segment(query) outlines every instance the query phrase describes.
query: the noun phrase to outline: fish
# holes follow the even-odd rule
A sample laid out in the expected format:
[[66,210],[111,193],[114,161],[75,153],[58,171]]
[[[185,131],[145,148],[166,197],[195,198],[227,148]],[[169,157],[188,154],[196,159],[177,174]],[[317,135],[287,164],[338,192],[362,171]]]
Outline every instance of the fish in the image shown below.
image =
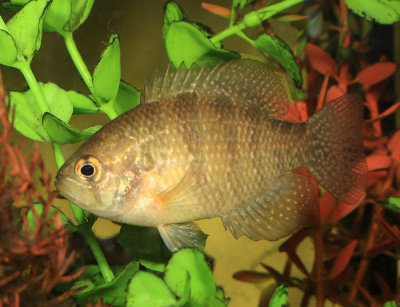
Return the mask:
[[347,94],[328,102],[305,122],[295,123],[282,120],[290,105],[286,89],[277,73],[260,61],[249,59],[238,59],[212,66],[192,66],[188,69],[183,64],[176,70],[171,64],[165,73],[157,71],[152,82],[147,82],[142,93],[140,105],[112,120],[83,143],[79,149],[66,161],[57,174],[55,184],[60,194],[82,208],[96,215],[116,222],[140,226],[156,227],[168,248],[172,251],[185,247],[199,247],[204,243],[205,235],[194,221],[220,217],[225,228],[230,230],[235,238],[244,235],[253,240],[264,240],[274,241],[287,236],[308,223],[316,203],[314,187],[309,177],[296,170],[306,169],[318,183],[340,201],[350,204],[358,203],[365,195],[367,169],[362,141],[361,128],[363,116],[363,105],[361,97],[355,94]]

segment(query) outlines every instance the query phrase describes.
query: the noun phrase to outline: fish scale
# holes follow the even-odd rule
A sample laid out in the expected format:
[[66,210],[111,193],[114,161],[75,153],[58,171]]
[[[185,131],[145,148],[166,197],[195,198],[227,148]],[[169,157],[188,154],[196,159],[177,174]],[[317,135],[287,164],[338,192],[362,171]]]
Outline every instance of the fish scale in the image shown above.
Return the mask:
[[[288,235],[308,222],[315,203],[314,189],[308,177],[298,174],[297,169],[306,168],[323,187],[341,201],[355,203],[364,197],[367,171],[361,139],[362,101],[358,95],[346,95],[331,101],[304,123],[290,123],[280,119],[287,111],[289,105],[285,90],[276,74],[261,62],[240,59],[212,66],[186,68],[182,66],[176,71],[171,65],[163,76],[158,72],[153,83],[146,85],[140,106],[118,117],[106,125],[83,144],[67,161],[57,175],[56,186],[60,193],[86,210],[114,221],[137,225],[157,227],[166,245],[173,251],[185,246],[200,247],[204,241],[204,234],[192,221],[219,216],[235,237],[244,235],[253,240],[276,240]],[[87,169],[94,169],[88,174]]]

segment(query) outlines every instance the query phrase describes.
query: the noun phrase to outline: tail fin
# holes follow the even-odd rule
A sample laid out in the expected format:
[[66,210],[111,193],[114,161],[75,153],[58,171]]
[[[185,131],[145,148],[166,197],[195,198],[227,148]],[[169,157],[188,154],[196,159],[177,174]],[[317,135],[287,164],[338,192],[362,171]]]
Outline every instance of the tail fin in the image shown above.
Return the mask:
[[349,94],[340,97],[327,103],[325,107],[312,116],[307,122],[307,134],[309,142],[309,151],[307,155],[307,167],[319,184],[341,201],[351,204],[358,202],[365,194],[365,189],[367,177],[367,169],[362,142],[361,127],[363,115],[363,106],[361,97],[355,94]]

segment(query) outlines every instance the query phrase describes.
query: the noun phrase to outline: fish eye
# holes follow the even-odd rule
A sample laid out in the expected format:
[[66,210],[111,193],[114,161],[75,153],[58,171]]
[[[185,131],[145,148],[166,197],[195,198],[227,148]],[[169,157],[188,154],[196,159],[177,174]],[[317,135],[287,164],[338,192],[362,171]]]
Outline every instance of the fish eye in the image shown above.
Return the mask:
[[100,179],[102,170],[100,161],[96,158],[88,155],[89,156],[84,156],[80,158],[77,162],[75,166],[75,172],[77,176],[81,179],[85,181],[97,181]]

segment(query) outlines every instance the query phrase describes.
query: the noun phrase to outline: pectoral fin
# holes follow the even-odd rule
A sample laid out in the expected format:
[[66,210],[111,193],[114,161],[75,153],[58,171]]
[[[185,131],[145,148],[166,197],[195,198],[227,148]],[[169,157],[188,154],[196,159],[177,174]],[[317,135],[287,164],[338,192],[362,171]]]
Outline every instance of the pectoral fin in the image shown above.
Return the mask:
[[159,232],[167,247],[173,252],[174,252],[184,247],[194,247],[203,250],[205,245],[205,241],[207,237],[195,223],[181,223],[179,224],[171,224],[163,225],[158,227]]
[[280,177],[265,190],[262,194],[247,201],[241,205],[231,210],[225,215],[221,217],[225,227],[228,227],[232,233],[236,238],[244,234],[252,240],[259,240],[264,239],[272,241],[285,237],[307,222],[315,202],[313,187],[307,177],[295,174],[288,174]]

